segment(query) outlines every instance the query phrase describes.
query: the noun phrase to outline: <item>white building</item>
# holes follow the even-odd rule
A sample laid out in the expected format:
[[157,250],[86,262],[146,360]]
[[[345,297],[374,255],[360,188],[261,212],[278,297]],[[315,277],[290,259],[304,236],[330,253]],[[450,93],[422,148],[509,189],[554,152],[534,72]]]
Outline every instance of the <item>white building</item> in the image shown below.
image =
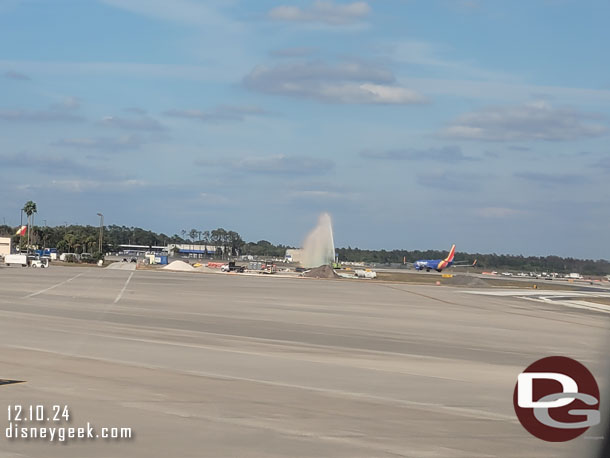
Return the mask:
[[11,238],[9,237],[0,237],[0,256],[4,257],[5,256],[11,254]]

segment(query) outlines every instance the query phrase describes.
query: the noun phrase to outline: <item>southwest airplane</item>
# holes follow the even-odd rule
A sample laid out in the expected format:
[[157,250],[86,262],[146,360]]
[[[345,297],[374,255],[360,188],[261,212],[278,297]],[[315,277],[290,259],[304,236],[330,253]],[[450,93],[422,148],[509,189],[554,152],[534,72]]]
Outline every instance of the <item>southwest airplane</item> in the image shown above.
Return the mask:
[[[464,262],[454,263],[455,247],[455,243],[451,248],[448,255],[445,259],[431,260],[419,260],[414,262],[413,265],[417,271],[425,270],[428,272],[433,269],[439,272],[446,268],[454,265],[458,265]],[[476,259],[472,265],[473,267],[476,263]]]

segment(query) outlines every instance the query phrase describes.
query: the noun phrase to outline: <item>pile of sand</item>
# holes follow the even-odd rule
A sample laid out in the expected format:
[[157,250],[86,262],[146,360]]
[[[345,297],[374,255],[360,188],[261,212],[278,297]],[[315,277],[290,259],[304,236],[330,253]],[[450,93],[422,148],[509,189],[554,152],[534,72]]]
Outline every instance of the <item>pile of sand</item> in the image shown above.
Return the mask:
[[161,269],[173,271],[179,271],[184,272],[191,271],[195,270],[195,268],[189,264],[185,262],[180,260],[176,260]]
[[341,278],[329,265],[323,265],[312,269],[308,271],[303,274],[304,277],[315,278]]

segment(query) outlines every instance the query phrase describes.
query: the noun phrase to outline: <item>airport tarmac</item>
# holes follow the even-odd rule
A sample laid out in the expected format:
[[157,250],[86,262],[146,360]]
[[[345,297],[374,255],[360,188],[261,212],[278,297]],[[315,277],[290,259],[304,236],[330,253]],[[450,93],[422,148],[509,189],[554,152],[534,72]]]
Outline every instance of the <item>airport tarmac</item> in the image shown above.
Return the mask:
[[[552,355],[571,356],[586,365],[605,389],[608,314],[591,309],[567,307],[556,301],[525,300],[514,294],[471,294],[469,289],[376,282],[279,278],[152,271],[128,271],[85,267],[52,267],[48,269],[0,268],[0,379],[25,382],[0,386],[0,457],[108,457],[113,456],[242,457],[383,457],[446,458],[587,456],[584,449],[596,446],[601,433],[594,428],[570,443],[546,443],[529,435],[516,420],[511,401],[517,375],[535,360]],[[129,440],[76,439],[64,445],[37,440],[5,439],[8,405],[23,405],[68,406],[71,416],[69,426],[131,427],[134,435]],[[38,426],[67,426],[63,423],[34,422]]]

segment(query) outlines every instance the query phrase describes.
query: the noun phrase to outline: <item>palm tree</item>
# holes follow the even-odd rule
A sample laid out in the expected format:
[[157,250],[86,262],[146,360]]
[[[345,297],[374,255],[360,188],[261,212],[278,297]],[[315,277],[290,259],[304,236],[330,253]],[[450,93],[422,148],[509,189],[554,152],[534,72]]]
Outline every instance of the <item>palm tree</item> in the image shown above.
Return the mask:
[[75,245],[76,241],[76,236],[73,234],[69,233],[64,235],[64,240],[68,247],[68,252],[72,253],[73,251],[73,246]]
[[99,241],[98,240],[95,236],[88,236],[85,241],[84,245],[86,250],[88,250],[88,252],[93,253],[97,250],[96,246],[97,246]]
[[26,214],[28,219],[27,236],[27,251],[29,254],[30,242],[30,235],[32,230],[33,220],[33,214],[37,212],[37,208],[36,203],[30,200],[24,206],[22,210]]
[[204,251],[205,249],[205,253],[207,256],[208,249],[208,245],[210,242],[210,231],[206,230],[202,232],[202,239],[204,243],[205,246]]

